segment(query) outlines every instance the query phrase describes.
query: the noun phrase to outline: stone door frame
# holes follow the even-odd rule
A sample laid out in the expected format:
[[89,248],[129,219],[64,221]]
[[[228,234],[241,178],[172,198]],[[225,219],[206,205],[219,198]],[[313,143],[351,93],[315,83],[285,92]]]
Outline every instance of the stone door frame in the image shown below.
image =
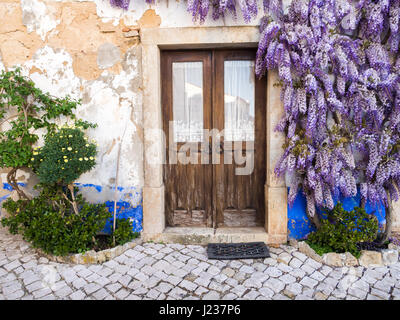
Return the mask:
[[[191,49],[227,47],[248,48],[257,46],[259,35],[258,27],[243,26],[245,27],[196,27],[174,28],[145,28],[140,30],[142,49],[143,99],[144,160],[143,217],[143,231],[142,235],[145,241],[149,240],[176,241],[176,237],[168,237],[172,230],[166,231],[163,176],[164,143],[161,132],[163,131],[161,96],[160,49]],[[266,134],[266,170],[265,199],[265,225],[263,230],[253,230],[249,227],[244,230],[236,230],[218,231],[218,237],[206,230],[203,239],[211,241],[239,241],[260,240],[270,243],[283,243],[287,241],[287,188],[283,179],[277,179],[274,175],[274,166],[282,151],[281,147],[284,141],[284,135],[273,130],[284,112],[280,97],[280,89],[273,84],[278,80],[275,72],[268,72],[267,79]],[[190,239],[194,232],[190,227],[179,231],[182,236]],[[197,237],[192,237],[194,243],[203,242]]]

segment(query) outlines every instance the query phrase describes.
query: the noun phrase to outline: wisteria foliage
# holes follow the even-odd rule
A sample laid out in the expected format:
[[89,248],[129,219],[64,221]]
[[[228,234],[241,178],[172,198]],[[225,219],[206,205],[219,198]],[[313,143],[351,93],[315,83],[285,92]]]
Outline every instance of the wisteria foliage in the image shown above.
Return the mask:
[[289,203],[293,203],[300,188],[306,196],[308,215],[314,216],[316,206],[333,209],[333,199],[341,196],[355,196],[360,185],[361,198],[374,204],[381,203],[388,205],[389,201],[399,199],[400,171],[400,113],[399,0],[362,0],[358,1],[334,0],[294,0],[285,13],[277,1],[269,1],[278,3],[266,16],[260,26],[261,35],[257,55],[256,72],[260,77],[269,69],[278,68],[285,114],[276,129],[286,134],[284,153],[276,165],[275,172],[278,176],[285,175],[290,180]]
[[[293,0],[288,8],[284,8],[281,0],[263,0],[265,17],[260,22],[260,38],[256,61],[256,74],[261,78],[268,69],[277,69],[282,87],[281,93],[285,114],[275,129],[286,134],[283,154],[276,165],[275,174],[288,177],[290,187],[288,201],[292,205],[300,189],[306,195],[308,215],[314,216],[316,207],[334,208],[334,198],[355,196],[359,185],[361,198],[374,204],[381,203],[388,205],[389,201],[399,199],[400,171],[400,61],[399,53],[400,31],[400,0]],[[187,9],[195,21],[204,22],[209,14],[215,19],[223,17],[229,12],[236,18],[236,8],[239,7],[246,23],[258,14],[257,0],[187,0]],[[112,5],[127,9],[131,0],[110,0]],[[155,0],[144,0],[151,4]]]
[[[128,10],[130,2],[130,0],[110,0],[110,3],[112,6],[121,8],[125,10]],[[147,0],[145,1],[148,3],[151,3]]]
[[[243,19],[247,24],[252,18],[256,17],[259,9],[257,4],[257,0],[186,0],[187,10],[192,16],[194,21],[204,22],[207,16],[210,15],[215,20],[222,18],[228,13],[232,15],[235,19],[237,16],[236,7],[239,7],[242,13]],[[117,7],[128,10],[130,2],[130,0],[110,0],[111,5]],[[155,0],[144,0],[145,2],[150,4],[155,3]],[[268,0],[264,0],[264,7],[268,7]]]

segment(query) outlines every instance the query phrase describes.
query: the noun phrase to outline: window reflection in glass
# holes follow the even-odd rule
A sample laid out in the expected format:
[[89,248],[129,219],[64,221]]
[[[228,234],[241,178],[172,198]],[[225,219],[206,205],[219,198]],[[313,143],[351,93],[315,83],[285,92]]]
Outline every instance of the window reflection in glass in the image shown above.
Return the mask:
[[201,142],[203,139],[203,66],[202,62],[174,62],[172,65],[173,87],[173,118],[174,124],[173,128],[174,140],[176,142]]
[[254,61],[242,60],[235,61],[224,61],[224,104],[225,124],[224,139],[227,141],[254,141],[254,127],[255,105],[254,97],[255,89]]

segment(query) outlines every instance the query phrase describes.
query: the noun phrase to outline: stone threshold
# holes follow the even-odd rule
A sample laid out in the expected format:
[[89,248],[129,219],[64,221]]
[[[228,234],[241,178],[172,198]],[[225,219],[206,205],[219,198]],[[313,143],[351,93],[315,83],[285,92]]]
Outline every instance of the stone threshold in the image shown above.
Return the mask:
[[305,241],[299,241],[292,239],[289,240],[290,245],[294,247],[304,254],[318,262],[333,267],[354,267],[358,266],[367,267],[380,267],[392,265],[399,261],[399,255],[400,247],[390,243],[388,249],[383,249],[379,251],[365,250],[361,250],[361,255],[358,259],[349,252],[341,253],[329,252],[331,253],[326,253],[321,256],[314,251]]
[[238,227],[232,228],[226,228],[228,227],[213,229],[214,228],[191,227],[167,227],[163,233],[155,235],[145,235],[145,241],[151,240],[156,242],[171,243],[176,243],[188,245],[206,245],[209,243],[227,243],[250,242],[263,242],[268,243],[269,239],[268,234],[263,227],[254,227],[242,228]]

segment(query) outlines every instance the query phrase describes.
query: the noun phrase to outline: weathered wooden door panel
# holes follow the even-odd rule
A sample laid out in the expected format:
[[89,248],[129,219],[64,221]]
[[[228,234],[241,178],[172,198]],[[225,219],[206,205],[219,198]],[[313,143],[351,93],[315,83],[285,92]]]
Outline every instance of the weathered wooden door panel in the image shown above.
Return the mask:
[[[171,51],[162,53],[162,95],[164,130],[167,135],[167,160],[164,166],[165,204],[167,223],[171,226],[248,227],[264,225],[265,144],[265,81],[255,79],[254,72],[255,51],[249,50],[215,50],[213,51]],[[213,129],[211,137],[200,133],[200,129]],[[174,121],[174,126],[170,127],[170,121]],[[190,156],[190,163],[186,164]]]
[[201,163],[206,151],[201,149],[202,135],[203,130],[211,127],[211,82],[207,80],[211,79],[211,52],[169,52],[162,55],[162,97],[164,130],[167,140],[167,158],[164,167],[164,181],[166,193],[165,202],[166,217],[168,225],[177,226],[210,226],[212,214],[212,170],[211,165]]
[[216,208],[216,227],[245,227],[260,226],[264,224],[265,141],[265,81],[255,79],[254,66],[255,52],[243,50],[237,51],[215,51],[214,62],[215,87],[214,98],[217,108],[213,115],[213,127],[224,130],[224,134],[220,137],[221,157],[220,164],[213,165],[214,186],[216,190],[215,204]]

